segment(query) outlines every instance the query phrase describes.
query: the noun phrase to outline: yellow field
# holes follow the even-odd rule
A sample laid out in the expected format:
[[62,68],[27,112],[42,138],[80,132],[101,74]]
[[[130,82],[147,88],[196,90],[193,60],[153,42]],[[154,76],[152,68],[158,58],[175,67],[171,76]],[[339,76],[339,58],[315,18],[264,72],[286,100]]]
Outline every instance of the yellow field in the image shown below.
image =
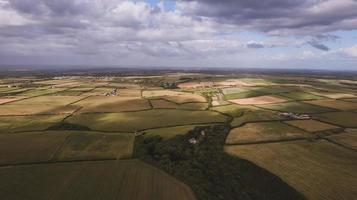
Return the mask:
[[351,199],[355,199],[357,193],[356,189],[357,181],[357,173],[356,169],[357,163],[357,154],[354,152],[322,140],[314,142],[309,142],[305,140],[301,141],[265,144],[249,145],[244,145],[226,146],[225,149],[228,153],[250,161],[266,169],[282,178],[286,182],[305,195],[309,199],[328,199],[332,200]]
[[328,130],[335,129],[341,128],[340,127],[329,124],[322,122],[314,120],[293,120],[292,121],[288,121],[284,122],[286,123],[304,130],[310,132],[315,132]]

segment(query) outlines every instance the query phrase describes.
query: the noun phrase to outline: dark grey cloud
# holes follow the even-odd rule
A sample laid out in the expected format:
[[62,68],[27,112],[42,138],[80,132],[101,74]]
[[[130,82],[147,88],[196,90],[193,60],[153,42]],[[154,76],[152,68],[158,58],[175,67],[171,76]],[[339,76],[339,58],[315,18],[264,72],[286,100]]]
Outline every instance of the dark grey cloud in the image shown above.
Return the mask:
[[183,7],[186,14],[212,18],[224,23],[230,23],[273,34],[305,34],[324,33],[337,30],[346,30],[357,29],[357,1],[355,0],[269,0],[192,0],[182,0],[178,3]]
[[330,50],[328,46],[327,48],[327,46],[323,44],[313,40],[313,41],[306,42],[309,44],[309,45],[317,49],[324,51],[328,51]]

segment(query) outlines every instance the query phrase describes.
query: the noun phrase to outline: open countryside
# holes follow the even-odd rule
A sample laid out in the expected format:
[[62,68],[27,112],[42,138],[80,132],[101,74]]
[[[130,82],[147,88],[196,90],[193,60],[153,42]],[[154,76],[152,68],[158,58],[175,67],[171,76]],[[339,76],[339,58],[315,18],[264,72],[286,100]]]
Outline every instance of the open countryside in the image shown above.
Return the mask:
[[[357,195],[357,80],[353,77],[341,77],[320,75],[318,79],[314,76],[304,78],[294,75],[235,74],[185,73],[157,71],[154,75],[143,75],[137,72],[127,75],[71,75],[25,76],[21,77],[5,76],[0,79],[0,195],[6,199],[183,199],[305,199],[354,199]],[[351,84],[344,84],[346,78]]]

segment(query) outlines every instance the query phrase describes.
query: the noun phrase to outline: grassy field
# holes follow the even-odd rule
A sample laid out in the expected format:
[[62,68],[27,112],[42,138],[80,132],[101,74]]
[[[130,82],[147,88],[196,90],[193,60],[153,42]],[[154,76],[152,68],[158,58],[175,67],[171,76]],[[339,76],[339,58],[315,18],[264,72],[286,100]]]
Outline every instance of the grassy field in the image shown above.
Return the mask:
[[9,164],[40,162],[82,160],[113,159],[127,158],[131,157],[134,141],[134,135],[121,133],[113,134],[84,131],[44,131],[40,132],[31,132],[12,134],[0,134],[0,165]]
[[59,92],[65,90],[64,88],[51,88],[53,89],[49,88],[33,88],[35,89],[28,90],[21,93],[21,95],[26,96],[32,96],[47,95]]
[[348,131],[344,133],[333,135],[326,137],[327,139],[349,148],[357,150],[357,130],[352,130],[354,131]]
[[243,115],[239,117],[236,117],[232,120],[231,125],[233,127],[241,126],[243,124],[249,122],[271,121],[285,119],[276,113],[276,112],[268,110],[259,109],[255,108],[256,109],[252,109],[245,111],[244,111]]
[[154,110],[151,110],[135,112],[115,113],[92,114],[88,114],[74,115],[65,120],[70,123],[83,125],[88,127],[94,130],[107,131],[132,132],[148,129],[158,128],[170,126],[174,126],[196,124],[209,123],[224,122],[228,119],[224,116],[215,112],[205,111],[188,111],[184,110],[164,109],[158,109]]
[[0,105],[0,116],[5,116],[14,115],[12,116],[21,115],[29,115],[50,114],[66,114],[73,113],[79,107],[71,105],[65,106],[51,105],[49,104],[45,105],[37,104],[29,106],[30,105],[28,105],[6,104],[4,105]]
[[0,134],[0,165],[9,164],[25,163],[40,162],[47,162],[51,160],[56,152],[60,146],[65,140],[69,133],[57,132],[34,132],[30,133],[6,134]]
[[356,97],[355,95],[347,93],[342,93],[331,91],[309,91],[312,93],[319,96],[323,96],[329,98],[337,99],[346,98],[351,98]]
[[40,97],[35,97],[22,100],[10,103],[10,104],[7,105],[47,105],[51,106],[58,105],[62,106],[67,105],[73,102],[83,99],[83,97],[73,96],[38,96]]
[[237,144],[256,143],[261,142],[276,141],[290,139],[299,138],[303,138],[307,136],[307,132],[301,130],[285,124],[280,122],[260,122],[258,123],[249,123],[244,125],[244,126],[232,129],[226,139],[226,144]]
[[275,96],[263,95],[265,96],[251,97],[252,98],[235,99],[229,100],[229,102],[241,105],[259,105],[272,104],[285,102],[287,101],[286,99]]
[[304,92],[290,92],[286,93],[282,93],[278,95],[281,96],[295,100],[311,100],[324,99],[324,97],[318,96],[310,93]]
[[334,109],[343,110],[353,110],[357,109],[357,103],[343,101],[337,100],[333,100],[327,99],[329,100],[319,100],[309,101],[305,102],[314,105],[326,107]]
[[81,113],[104,112],[115,112],[132,111],[136,111],[149,109],[151,108],[149,103],[148,100],[140,98],[132,97],[118,97],[96,96],[92,96],[76,103],[72,105],[74,105],[83,107],[80,111]]
[[179,104],[165,100],[166,99],[154,99],[150,101],[154,109],[174,109],[193,110],[204,110],[208,108],[208,103],[189,103]]
[[158,136],[163,137],[161,138],[168,139],[174,137],[177,135],[183,135],[187,133],[189,131],[194,129],[194,128],[199,125],[186,125],[182,126],[179,126],[169,127],[154,129],[145,130],[144,133],[145,133],[145,137]]
[[60,149],[56,154],[54,158],[56,160],[64,161],[71,160],[82,160],[109,159],[130,158],[132,153],[134,141],[134,134],[112,134],[93,132],[81,132],[79,133],[73,133],[67,137],[65,142],[62,145]]
[[[151,76],[141,72],[137,74],[72,76],[55,77],[34,76],[22,78],[0,78],[0,198],[5,199],[94,199],[195,199],[193,193],[200,199],[287,199],[286,195],[302,198],[295,188],[309,199],[354,199],[357,195],[357,136],[357,97],[355,81],[349,80],[342,85],[340,79],[331,77],[307,77],[288,75],[233,74],[171,73],[164,72]],[[297,120],[292,117],[283,117],[280,112],[307,114],[312,118],[308,120]],[[116,97],[105,95],[117,89]],[[135,159],[139,159],[159,168],[154,168]],[[173,176],[185,182],[187,186],[173,178]],[[165,89],[168,84],[174,89]],[[164,171],[174,176],[167,175]]]
[[314,120],[294,120],[290,121],[286,121],[285,123],[289,124],[296,127],[304,130],[310,132],[316,132],[329,130],[334,129],[339,129],[340,127],[329,124]]
[[125,199],[140,200],[144,199],[161,200],[171,199],[176,200],[194,200],[195,198],[191,190],[186,186],[172,177],[161,171],[137,160],[126,161],[107,161],[95,162],[73,163],[64,163],[44,165],[34,165],[4,168],[0,168],[0,194],[2,198],[15,200],[30,199],[44,200],[49,199],[114,199]]
[[309,199],[329,199],[333,200],[348,199],[354,199],[357,194],[356,188],[357,182],[357,173],[356,169],[357,161],[357,154],[354,152],[322,140],[314,142],[309,141],[303,141],[250,145],[246,145],[226,146],[225,149],[228,153],[250,161],[266,169],[282,178],[282,179],[302,193]]
[[20,131],[33,131],[44,130],[65,118],[69,114],[59,114],[57,115],[47,115],[25,116],[0,116],[0,133],[8,133]]
[[222,113],[230,115],[232,117],[238,117],[242,116],[245,111],[250,110],[254,110],[255,108],[251,106],[236,105],[232,104],[234,105],[229,105],[213,107],[212,106],[211,110],[217,111]]
[[347,112],[335,112],[319,114],[314,115],[313,117],[325,122],[348,128],[357,128],[357,113],[355,112],[349,112],[345,111]]
[[309,114],[314,113],[326,112],[330,111],[334,111],[334,110],[329,108],[318,106],[313,105],[305,103],[293,102],[288,102],[286,103],[271,104],[265,105],[258,105],[258,107],[274,110],[284,112],[303,113]]
[[267,93],[262,92],[253,90],[247,90],[249,91],[245,91],[237,93],[226,94],[225,97],[226,100],[238,99],[247,98],[255,97],[260,96],[267,94]]

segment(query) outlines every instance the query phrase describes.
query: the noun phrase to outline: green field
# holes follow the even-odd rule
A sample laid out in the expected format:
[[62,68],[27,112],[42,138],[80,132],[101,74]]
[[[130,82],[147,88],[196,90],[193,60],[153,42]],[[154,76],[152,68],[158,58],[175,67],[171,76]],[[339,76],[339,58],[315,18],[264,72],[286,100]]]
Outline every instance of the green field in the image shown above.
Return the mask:
[[111,113],[95,114],[86,114],[74,115],[66,119],[67,122],[75,124],[79,124],[90,128],[94,130],[103,131],[133,132],[138,131],[149,129],[165,127],[170,126],[174,126],[196,124],[226,122],[227,118],[225,116],[215,112],[205,111],[192,111],[169,109],[158,109],[154,110],[151,110],[135,112]]

